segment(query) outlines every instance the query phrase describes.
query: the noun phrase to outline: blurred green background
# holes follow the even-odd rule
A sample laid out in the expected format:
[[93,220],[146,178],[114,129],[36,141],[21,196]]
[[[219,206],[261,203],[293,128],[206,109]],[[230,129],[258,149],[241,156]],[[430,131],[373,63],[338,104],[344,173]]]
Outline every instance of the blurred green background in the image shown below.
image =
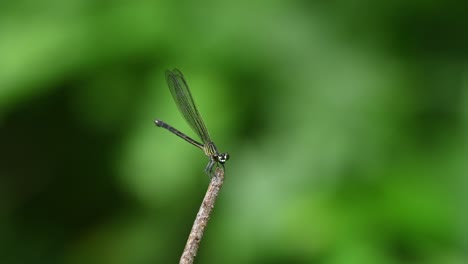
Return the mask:
[[0,2],[0,263],[74,263],[124,264],[177,263],[209,181],[203,171],[208,160],[201,151],[153,124],[153,118],[161,119],[190,135],[195,136],[178,112],[164,80],[164,69],[180,68],[187,79],[199,109],[220,151],[230,152],[225,182],[197,257],[197,263],[313,263],[327,264],[356,263],[468,263],[467,193],[468,153],[468,49],[466,1],[205,1],[155,1],[23,0]]

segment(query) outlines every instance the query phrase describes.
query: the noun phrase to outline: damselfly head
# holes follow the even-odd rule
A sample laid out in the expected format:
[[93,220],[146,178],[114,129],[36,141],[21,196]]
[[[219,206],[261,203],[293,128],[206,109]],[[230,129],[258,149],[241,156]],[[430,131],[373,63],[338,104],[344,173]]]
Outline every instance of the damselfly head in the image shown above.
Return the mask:
[[229,154],[227,153],[222,153],[218,155],[217,158],[218,162],[221,162],[219,163],[224,164],[229,158]]

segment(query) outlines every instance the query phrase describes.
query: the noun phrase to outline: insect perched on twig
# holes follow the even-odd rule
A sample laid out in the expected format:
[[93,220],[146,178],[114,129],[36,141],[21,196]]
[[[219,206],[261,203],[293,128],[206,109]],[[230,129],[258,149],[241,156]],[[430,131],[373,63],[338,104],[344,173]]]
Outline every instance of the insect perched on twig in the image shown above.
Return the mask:
[[177,69],[170,71],[166,71],[166,80],[172,95],[179,109],[186,121],[201,139],[203,144],[191,138],[168,124],[160,120],[154,120],[156,126],[164,128],[185,140],[195,146],[203,150],[205,154],[209,157],[209,162],[206,167],[205,170],[209,177],[214,177],[213,169],[216,164],[221,165],[224,169],[224,164],[229,158],[229,153],[219,153],[214,143],[211,139],[203,120],[195,104],[186,81],[182,73]]

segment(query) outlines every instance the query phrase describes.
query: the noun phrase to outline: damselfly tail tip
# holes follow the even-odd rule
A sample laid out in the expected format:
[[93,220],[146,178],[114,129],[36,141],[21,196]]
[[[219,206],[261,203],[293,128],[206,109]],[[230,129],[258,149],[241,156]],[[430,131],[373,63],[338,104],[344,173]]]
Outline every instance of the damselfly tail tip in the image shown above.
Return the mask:
[[160,127],[162,125],[162,121],[155,119],[154,122],[156,126]]

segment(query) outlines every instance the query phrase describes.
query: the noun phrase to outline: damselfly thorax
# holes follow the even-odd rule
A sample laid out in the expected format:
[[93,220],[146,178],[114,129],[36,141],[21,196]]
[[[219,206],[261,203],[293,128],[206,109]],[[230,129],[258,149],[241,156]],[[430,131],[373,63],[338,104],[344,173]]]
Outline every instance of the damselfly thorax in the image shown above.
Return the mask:
[[206,155],[210,157],[213,156],[217,156],[219,154],[217,149],[214,143],[215,142],[207,142],[203,147],[203,149]]

